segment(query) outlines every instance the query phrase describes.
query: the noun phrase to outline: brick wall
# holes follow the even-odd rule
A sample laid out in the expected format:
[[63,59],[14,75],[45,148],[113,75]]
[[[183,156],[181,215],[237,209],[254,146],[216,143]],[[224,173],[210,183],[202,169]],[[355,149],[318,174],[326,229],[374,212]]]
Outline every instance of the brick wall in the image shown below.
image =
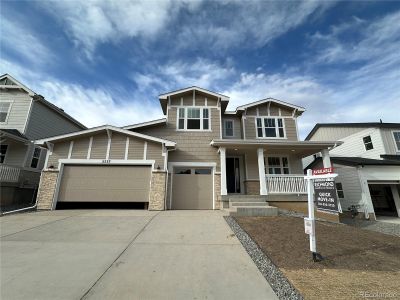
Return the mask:
[[53,207],[54,194],[55,192],[57,180],[59,172],[58,170],[43,170],[41,174],[37,197],[37,209],[42,210],[51,210]]
[[150,196],[148,208],[150,210],[163,210],[165,209],[164,205],[165,197],[166,189],[165,191],[166,177],[167,172],[153,172],[152,174],[151,181]]

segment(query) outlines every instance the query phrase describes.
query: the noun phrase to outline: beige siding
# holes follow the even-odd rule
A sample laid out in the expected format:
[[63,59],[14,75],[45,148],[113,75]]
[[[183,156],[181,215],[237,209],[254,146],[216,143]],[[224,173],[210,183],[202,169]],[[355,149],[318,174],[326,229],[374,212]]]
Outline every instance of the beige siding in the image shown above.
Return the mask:
[[75,140],[74,142],[72,151],[71,156],[72,159],[86,159],[87,157],[89,145],[90,138],[89,137],[85,137],[85,138]]
[[21,143],[13,142],[15,141],[6,138],[6,140],[1,144],[5,145],[9,145],[8,146],[4,162],[4,164],[14,166],[23,166],[24,158],[25,160],[26,153],[28,150],[28,146]]
[[[294,119],[290,117],[286,117],[284,118],[285,132],[287,139],[288,140],[296,141],[298,140],[297,135],[296,123],[295,119]],[[255,116],[247,116],[245,119],[245,127],[246,139],[255,139],[257,138],[256,133],[256,125]]]
[[108,137],[106,133],[104,133],[93,136],[93,140],[92,145],[90,159],[106,159],[107,150],[108,142]]
[[[241,139],[242,137],[241,120],[239,117],[233,116],[223,116],[222,119],[222,132],[223,138],[232,139]],[[233,132],[234,136],[232,137],[227,137],[225,134],[225,125],[224,120],[232,120],[233,122]]]
[[112,136],[111,143],[109,159],[123,159],[125,158],[126,140],[127,139],[126,135],[119,134],[113,133]]
[[137,139],[130,137],[129,147],[128,154],[128,159],[140,160],[144,158],[144,140]]
[[206,101],[204,100],[207,99],[207,106],[217,106],[218,102],[218,101],[217,97],[216,97],[198,92],[195,93],[195,100],[193,104],[193,91],[191,91],[186,93],[171,97],[171,105],[174,106],[180,106],[182,102],[184,106],[204,106]]
[[[271,103],[269,107],[270,116],[292,116],[293,110],[284,106]],[[257,114],[257,108],[258,110],[258,114],[261,116],[267,116],[268,114],[268,103],[264,103],[259,105],[248,108],[246,114],[249,115],[256,116]]]
[[57,113],[40,102],[34,101],[28,123],[27,125],[26,134],[30,139],[39,139],[63,134],[78,131],[82,129],[74,123]]
[[53,151],[51,155],[49,155],[48,163],[47,167],[53,166],[55,169],[59,169],[58,168],[59,159],[64,159],[68,158],[68,154],[70,145],[70,141],[66,141],[62,142],[54,144]]
[[145,157],[149,160],[155,160],[155,163],[154,168],[157,169],[159,165],[161,171],[164,167],[164,156],[162,156],[162,145],[159,143],[155,143],[147,141],[147,157]]
[[339,140],[356,133],[365,130],[365,127],[320,127],[310,139],[312,141],[334,141]]
[[216,162],[219,170],[219,156],[216,148],[210,146],[210,142],[214,139],[220,138],[220,110],[216,108],[212,108],[210,112],[211,120],[211,127],[212,131],[206,131],[198,132],[192,131],[190,132],[176,131],[176,126],[177,108],[171,107],[169,111],[167,124],[144,129],[133,129],[138,132],[177,142],[177,150],[169,152],[169,156],[168,160],[171,162]]
[[26,92],[18,91],[10,91],[0,90],[0,101],[12,101],[10,113],[8,117],[7,123],[0,123],[0,129],[16,129],[23,133],[25,129],[25,125],[29,111],[31,103],[31,98]]

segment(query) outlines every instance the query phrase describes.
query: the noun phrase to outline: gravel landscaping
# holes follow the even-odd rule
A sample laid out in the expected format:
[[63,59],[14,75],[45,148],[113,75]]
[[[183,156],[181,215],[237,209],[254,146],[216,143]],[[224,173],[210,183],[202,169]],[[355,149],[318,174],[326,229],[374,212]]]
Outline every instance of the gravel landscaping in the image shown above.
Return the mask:
[[226,216],[225,219],[228,224],[231,228],[239,240],[262,274],[270,284],[277,296],[281,299],[288,299],[290,300],[303,299],[299,292],[294,288],[285,276],[273,262],[267,257],[253,240],[249,236],[237,223],[232,217]]

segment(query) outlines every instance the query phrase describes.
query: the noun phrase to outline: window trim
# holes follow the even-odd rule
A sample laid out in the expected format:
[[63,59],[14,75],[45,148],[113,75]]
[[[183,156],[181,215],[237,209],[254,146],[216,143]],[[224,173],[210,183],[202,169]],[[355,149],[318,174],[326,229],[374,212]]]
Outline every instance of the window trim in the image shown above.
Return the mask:
[[[177,111],[176,109],[177,114],[176,121],[176,131],[195,132],[208,132],[212,131],[211,128],[211,111],[209,107],[201,106],[177,106]],[[199,109],[200,111],[200,129],[187,129],[188,111],[188,109]],[[183,108],[185,112],[184,121],[184,128],[182,129],[179,128],[179,109],[181,109]],[[204,109],[208,109],[208,129],[203,129],[204,120],[203,115],[203,111]]]
[[[256,138],[259,139],[287,139],[285,122],[285,118],[281,116],[257,116],[253,119],[255,120],[255,124]],[[275,129],[276,137],[265,137],[265,123],[264,119],[275,119]],[[262,121],[262,128],[263,136],[261,137],[258,136],[258,132],[257,119],[259,119],[259,117]],[[279,137],[279,132],[278,119],[281,119],[282,121],[284,137]]]
[[[31,159],[30,168],[35,169],[37,169],[39,166],[40,158],[42,153],[42,149],[39,147],[35,147],[33,150]],[[36,167],[32,167],[32,164],[34,159],[37,159],[37,165]],[[35,157],[35,153],[36,149],[39,149],[39,156],[37,157]]]
[[[363,138],[362,139],[365,151],[369,151],[374,149],[374,147],[371,135],[370,134],[366,136],[361,137]],[[370,144],[372,145],[372,148],[371,149],[367,149],[366,145],[369,144],[369,143],[366,144],[364,141],[365,137],[366,138],[369,137],[371,141]]]
[[[264,171],[266,175],[276,175],[280,176],[291,175],[292,173],[291,167],[290,160],[289,156],[285,155],[282,155],[272,154],[270,155],[264,156],[264,163],[265,169]],[[270,174],[269,171],[268,157],[275,157],[279,158],[280,164],[281,174]],[[282,158],[286,158],[288,162],[288,164],[287,168],[289,169],[289,173],[287,174],[286,175],[283,171],[284,165],[283,167],[283,162]]]
[[395,132],[400,134],[400,130],[392,130],[392,136],[394,143],[396,152],[400,152],[400,148],[397,146],[396,140],[394,134]]
[[0,121],[0,124],[7,124],[8,122],[8,120],[10,115],[11,109],[13,105],[13,102],[15,101],[11,100],[2,100],[3,103],[10,103],[7,113],[7,115],[5,121],[3,122]]
[[0,164],[4,164],[6,160],[7,155],[9,147],[9,144],[3,144],[0,146],[7,146],[6,149],[4,156],[4,158],[3,162],[0,162]]
[[[233,137],[235,136],[234,131],[234,120],[232,119],[224,119],[223,121],[224,133],[224,137]],[[226,122],[231,122],[232,124],[232,135],[227,135],[226,132],[227,127],[226,126]]]

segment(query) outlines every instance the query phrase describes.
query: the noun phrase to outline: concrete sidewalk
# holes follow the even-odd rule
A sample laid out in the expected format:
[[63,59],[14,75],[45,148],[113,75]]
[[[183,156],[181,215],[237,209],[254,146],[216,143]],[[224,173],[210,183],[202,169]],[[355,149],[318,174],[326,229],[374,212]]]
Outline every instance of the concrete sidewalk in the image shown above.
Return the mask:
[[0,217],[1,230],[1,299],[111,299],[206,299],[277,299],[274,293],[223,219],[223,213],[219,211],[172,211],[156,212],[129,210],[71,210],[67,211],[39,212]]

